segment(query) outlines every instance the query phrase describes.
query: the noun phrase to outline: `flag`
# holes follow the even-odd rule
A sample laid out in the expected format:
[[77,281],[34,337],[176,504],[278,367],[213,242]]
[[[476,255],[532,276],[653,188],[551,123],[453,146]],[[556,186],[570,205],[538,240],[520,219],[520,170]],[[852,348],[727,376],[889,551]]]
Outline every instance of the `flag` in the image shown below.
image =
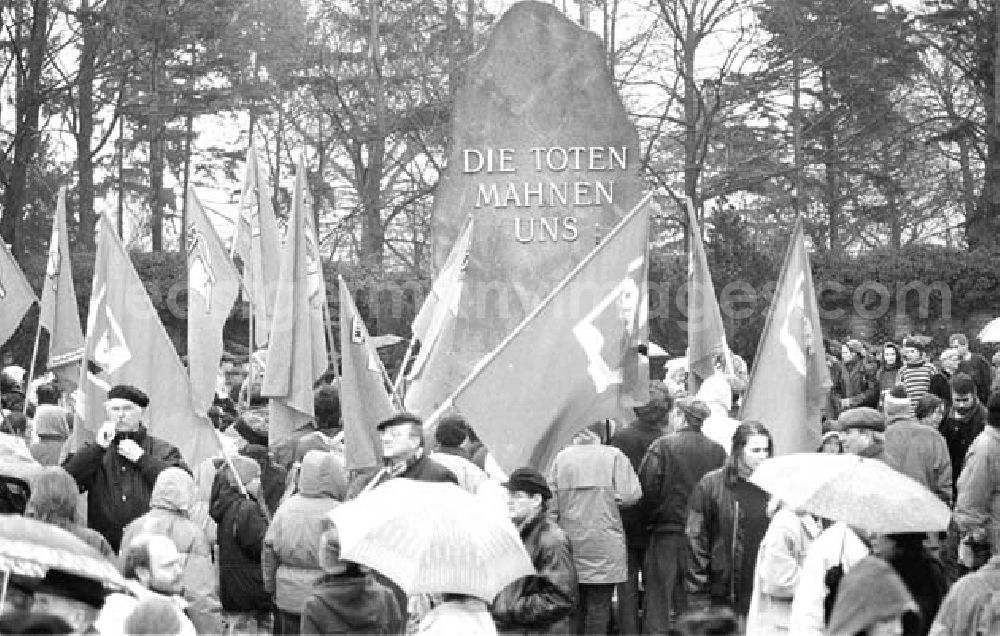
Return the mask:
[[4,344],[11,336],[20,324],[26,312],[37,298],[31,287],[6,244],[0,239],[0,345]]
[[[440,388],[432,375],[424,376],[422,373],[442,333],[454,328],[464,284],[466,267],[474,223],[471,214],[460,233],[412,324],[411,346],[407,350],[400,372],[405,372],[408,380],[407,399],[417,405],[425,402],[421,397]],[[419,351],[410,369],[406,369],[414,341],[419,342]]]
[[81,359],[83,354],[84,342],[72,272],[66,222],[66,189],[64,185],[59,189],[40,304],[39,325],[49,332],[48,369],[54,372],[63,387],[74,387],[79,380]]
[[266,346],[274,310],[274,299],[280,265],[280,241],[278,228],[271,200],[271,193],[266,180],[261,177],[255,150],[251,142],[247,155],[247,163],[236,228],[232,243],[231,256],[240,258],[242,263],[244,288],[253,310],[254,326],[253,341],[258,348]]
[[132,263],[109,218],[101,215],[92,289],[87,324],[85,358],[80,380],[83,397],[82,409],[78,404],[83,421],[74,428],[73,448],[79,448],[84,442],[91,441],[106,418],[104,407],[107,391],[116,384],[130,384],[144,391],[150,402],[143,419],[148,432],[177,446],[188,465],[194,466],[218,451],[219,444],[214,427],[204,413],[198,414],[193,408],[187,374]]
[[800,218],[796,223],[760,342],[748,389],[744,397],[741,418],[761,421],[773,435],[775,454],[816,451],[821,441],[821,411],[831,384],[827,367],[815,291]]
[[347,469],[360,469],[380,466],[382,457],[380,437],[376,429],[376,424],[396,413],[386,388],[384,371],[375,347],[371,343],[367,329],[357,310],[346,283],[340,277],[339,282],[341,350],[342,372],[340,383],[340,396],[344,426],[345,460]]
[[223,328],[239,293],[239,276],[213,226],[207,217],[193,189],[188,188],[188,225],[185,232],[188,278],[188,304],[187,327],[188,361],[192,400],[196,413],[207,413],[213,402],[220,360],[223,352]]
[[[688,362],[691,383],[696,384],[715,373],[714,359],[717,354],[728,352],[723,322],[716,296],[699,227],[695,216],[693,203],[688,199],[687,204],[690,241],[687,304]],[[698,386],[693,386],[688,390],[696,390]]]
[[633,405],[648,389],[648,367],[641,364],[639,346],[645,343],[648,204],[647,196],[570,272],[520,325],[486,357],[479,361],[473,371],[429,419],[430,424],[451,407],[463,414],[506,472],[527,464],[544,471],[554,456],[579,429],[617,413],[623,401]]
[[315,271],[321,263],[315,242],[308,239],[305,203],[305,168],[301,156],[297,165],[293,199],[281,259],[273,320],[270,333],[266,367],[261,394],[270,399],[269,445],[275,446],[289,436],[292,431],[314,420],[313,385],[326,369],[328,363],[321,302],[325,295],[316,287]]

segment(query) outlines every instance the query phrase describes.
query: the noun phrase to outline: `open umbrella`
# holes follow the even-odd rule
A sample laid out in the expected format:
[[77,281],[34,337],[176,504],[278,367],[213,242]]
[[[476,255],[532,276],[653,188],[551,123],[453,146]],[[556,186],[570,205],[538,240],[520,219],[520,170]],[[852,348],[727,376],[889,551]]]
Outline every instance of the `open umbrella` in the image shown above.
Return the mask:
[[981,342],[990,343],[1000,342],[1000,318],[994,318],[981,330],[978,337]]
[[493,505],[470,494],[453,484],[419,482],[401,478],[392,480],[334,509],[329,515],[337,527],[341,546],[341,557],[376,569],[399,585],[408,594],[433,593],[462,593],[491,601],[504,586],[520,577],[536,573],[514,525]]
[[799,453],[764,460],[751,477],[750,481],[792,506],[813,514],[877,533],[897,533],[947,530],[950,518],[950,509],[924,486],[880,461],[847,454],[843,455],[812,453]]
[[0,515],[0,571],[29,578],[43,578],[49,569],[56,569],[93,580],[111,590],[124,589],[126,583],[116,568],[97,551],[69,532],[50,524],[16,515]]

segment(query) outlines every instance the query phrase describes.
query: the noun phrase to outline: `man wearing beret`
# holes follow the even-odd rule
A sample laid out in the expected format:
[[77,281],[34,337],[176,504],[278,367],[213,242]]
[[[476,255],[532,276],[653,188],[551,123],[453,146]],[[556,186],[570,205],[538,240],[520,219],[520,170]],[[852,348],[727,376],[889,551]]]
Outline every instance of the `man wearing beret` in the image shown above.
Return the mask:
[[508,513],[518,531],[537,573],[520,578],[504,587],[495,598],[491,611],[498,633],[530,634],[573,634],[570,618],[577,605],[577,575],[573,561],[569,539],[547,513],[548,503],[553,495],[545,478],[535,468],[523,467],[515,470],[504,485],[509,492]]
[[845,452],[872,459],[880,460],[895,468],[895,461],[885,450],[885,434],[886,426],[884,416],[878,411],[869,407],[859,407],[845,411],[838,420],[838,427],[842,432],[842,438]]
[[142,422],[144,410],[148,405],[149,399],[141,390],[129,385],[117,385],[108,392],[105,407],[108,419],[97,432],[96,441],[86,445],[66,460],[64,467],[74,478],[81,490],[88,492],[88,526],[102,534],[117,553],[119,549],[124,526],[149,511],[150,496],[157,477],[162,470],[174,466],[190,472],[177,448],[165,441],[148,434]]
[[686,419],[684,427],[653,442],[643,460],[639,473],[643,494],[642,505],[648,513],[650,537],[645,559],[646,606],[643,633],[660,634],[667,632],[672,611],[683,612],[686,608],[686,596],[682,581],[686,570],[687,538],[685,534],[689,501],[695,487],[704,475],[723,466],[726,460],[726,449],[702,433],[702,424],[711,414],[709,407],[700,400],[686,396],[676,403]]

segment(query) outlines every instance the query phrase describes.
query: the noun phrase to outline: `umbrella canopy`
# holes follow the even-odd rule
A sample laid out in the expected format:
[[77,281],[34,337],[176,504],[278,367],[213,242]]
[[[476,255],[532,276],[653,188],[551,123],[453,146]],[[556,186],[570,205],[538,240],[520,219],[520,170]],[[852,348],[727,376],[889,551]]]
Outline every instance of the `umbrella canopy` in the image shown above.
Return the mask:
[[994,318],[981,330],[978,337],[981,342],[990,343],[1000,342],[1000,318]]
[[69,532],[50,524],[15,515],[0,515],[0,571],[8,571],[12,574],[33,578],[43,578],[50,568],[95,580],[110,589],[125,589],[125,581],[114,566],[97,551]]
[[514,525],[493,505],[470,494],[453,484],[419,482],[399,477],[338,507],[328,514],[339,532],[342,558],[372,567],[391,579],[409,594],[430,593],[462,593],[491,601],[504,586],[521,577],[536,573]]
[[950,518],[950,509],[924,486],[880,461],[849,455],[798,453],[767,459],[755,471],[750,481],[792,506],[813,514],[877,533],[925,532],[947,530]]

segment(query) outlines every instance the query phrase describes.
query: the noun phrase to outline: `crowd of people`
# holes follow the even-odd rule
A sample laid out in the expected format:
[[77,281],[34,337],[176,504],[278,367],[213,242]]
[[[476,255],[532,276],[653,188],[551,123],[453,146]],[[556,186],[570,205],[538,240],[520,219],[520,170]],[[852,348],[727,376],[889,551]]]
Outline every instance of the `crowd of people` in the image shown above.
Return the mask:
[[[520,467],[506,475],[460,414],[442,418],[429,440],[421,418],[402,412],[378,424],[384,464],[365,470],[346,469],[337,383],[319,385],[315,392],[316,420],[277,446],[268,446],[267,410],[252,391],[246,409],[222,395],[211,413],[224,449],[193,467],[175,446],[147,432],[148,396],[130,384],[111,387],[96,440],[71,451],[72,413],[55,383],[33,383],[25,395],[25,377],[12,368],[0,375],[4,416],[0,436],[0,511],[33,519],[72,536],[119,570],[125,584],[116,590],[52,562],[44,576],[11,575],[5,579],[0,633],[213,634],[419,633],[424,634],[868,634],[1000,634],[1000,424],[1000,396],[994,365],[969,350],[967,337],[955,333],[933,364],[924,340],[917,338],[873,348],[857,340],[829,344],[830,393],[817,453],[849,454],[884,463],[920,484],[954,511],[948,532],[881,534],[817,516],[771,496],[754,483],[753,474],[775,451],[767,423],[730,418],[746,386],[746,369],[720,354],[714,374],[694,393],[675,367],[650,386],[650,399],[629,422],[601,421],[582,428],[547,467]],[[411,596],[384,573],[345,559],[330,511],[395,479],[450,483],[503,509],[516,530],[536,573],[510,582],[493,599],[448,592]]]

